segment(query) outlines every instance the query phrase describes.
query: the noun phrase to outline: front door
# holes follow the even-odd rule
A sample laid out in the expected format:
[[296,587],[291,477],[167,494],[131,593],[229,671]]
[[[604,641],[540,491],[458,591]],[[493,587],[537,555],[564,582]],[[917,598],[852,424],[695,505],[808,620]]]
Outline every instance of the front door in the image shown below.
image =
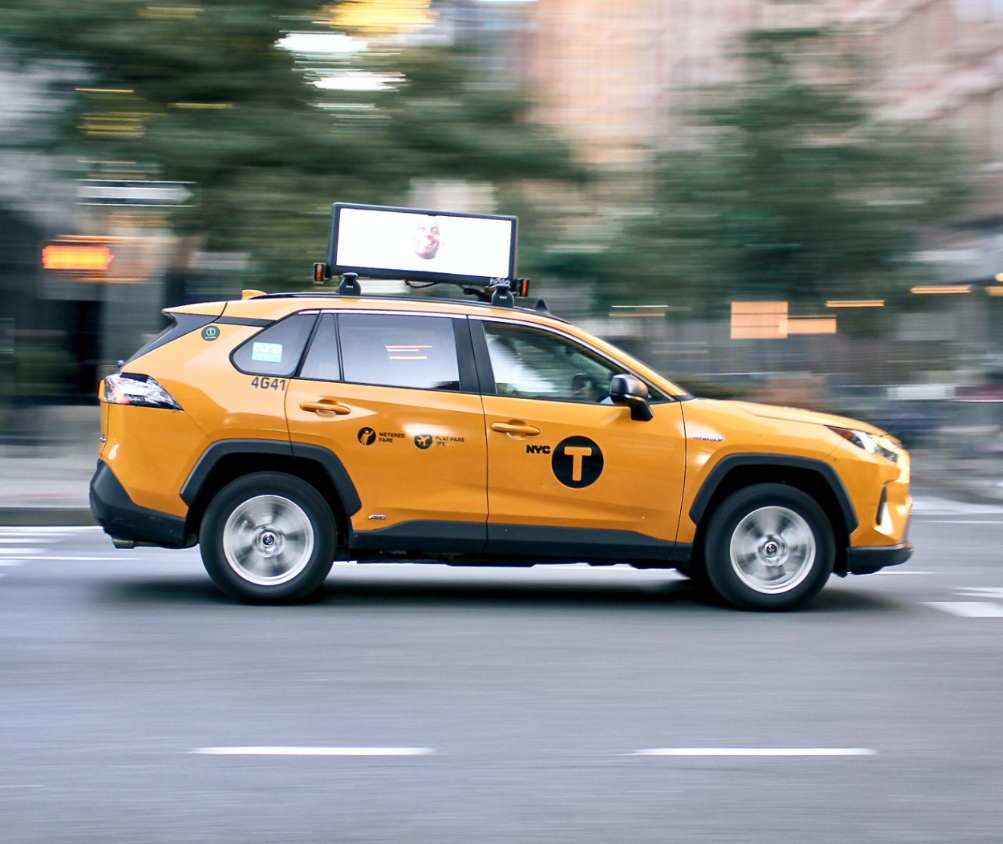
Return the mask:
[[632,420],[629,408],[611,405],[607,390],[613,375],[627,371],[613,360],[569,337],[549,330],[500,321],[471,320],[472,327],[482,326],[493,383],[483,387],[488,461],[488,534],[490,551],[576,558],[670,559],[680,516],[685,460],[685,441],[680,404],[666,396],[652,394],[653,420]]
[[354,547],[374,549],[406,547],[407,538],[414,538],[424,550],[482,551],[486,530],[486,449],[481,400],[458,357],[457,342],[470,342],[465,320],[403,313],[323,313],[300,373],[287,392],[286,411],[292,442],[323,446],[340,458],[357,491],[363,507],[351,517]]

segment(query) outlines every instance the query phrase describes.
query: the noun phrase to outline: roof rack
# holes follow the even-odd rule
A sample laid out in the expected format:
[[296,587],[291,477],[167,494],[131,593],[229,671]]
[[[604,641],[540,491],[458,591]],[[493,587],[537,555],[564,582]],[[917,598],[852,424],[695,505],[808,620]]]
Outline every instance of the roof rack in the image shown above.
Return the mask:
[[[404,284],[416,290],[443,284],[457,285],[463,293],[474,296],[480,301],[503,307],[514,307],[514,297],[526,298],[529,294],[531,280],[527,278],[493,278],[485,285],[474,284],[467,281],[439,280],[415,280],[404,278]],[[359,274],[352,272],[341,273],[337,291],[337,295],[362,296],[362,288],[359,282]],[[314,263],[313,280],[315,284],[323,284],[333,277],[330,265],[323,262]]]
[[[340,282],[337,290],[310,292],[278,292],[268,293],[258,290],[242,290],[242,298],[248,299],[315,298],[338,298],[344,296],[358,297],[362,295],[357,279],[349,279],[347,285],[344,277]],[[533,313],[563,322],[568,322],[550,312],[544,300],[539,298],[533,307],[520,307],[515,305],[511,289],[508,294],[510,302],[500,301],[504,294],[495,289],[488,295],[484,295],[486,291],[476,288],[464,289],[466,293],[478,296],[475,305],[489,307],[508,307],[527,313]],[[374,296],[373,298],[408,301],[405,297],[389,296]],[[420,288],[432,286],[429,282],[414,287]]]

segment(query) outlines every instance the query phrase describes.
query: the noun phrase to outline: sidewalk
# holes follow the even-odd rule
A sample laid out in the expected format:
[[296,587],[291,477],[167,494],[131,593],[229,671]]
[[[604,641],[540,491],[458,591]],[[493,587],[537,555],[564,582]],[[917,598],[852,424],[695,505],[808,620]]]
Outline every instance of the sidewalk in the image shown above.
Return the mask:
[[99,410],[96,404],[92,406],[47,406],[31,410],[38,415],[36,427],[30,431],[6,432],[6,438],[0,441],[0,525],[86,525],[95,524],[90,512],[88,497],[89,483],[95,469],[98,454]]
[[[87,525],[95,523],[89,509],[88,496],[89,483],[95,469],[98,451],[99,413],[97,406],[43,407],[39,426],[31,443],[0,441],[0,526]],[[997,462],[999,472],[982,460],[955,458],[941,451],[925,450],[913,453],[913,492],[927,493],[967,502],[1003,505],[1003,460]]]

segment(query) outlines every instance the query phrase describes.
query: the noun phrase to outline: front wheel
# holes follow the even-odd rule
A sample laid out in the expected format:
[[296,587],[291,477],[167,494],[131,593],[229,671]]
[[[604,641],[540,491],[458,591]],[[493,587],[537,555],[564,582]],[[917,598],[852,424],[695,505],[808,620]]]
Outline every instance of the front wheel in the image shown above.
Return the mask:
[[723,599],[738,607],[759,610],[787,610],[802,605],[819,593],[832,573],[835,556],[835,542],[831,522],[816,501],[798,489],[778,484],[760,484],[734,492],[715,511],[706,529],[705,560],[707,577],[715,590]]
[[202,524],[201,554],[205,568],[216,585],[229,596],[246,602],[267,603],[287,603],[307,598],[319,589],[330,570],[335,552],[337,536],[334,517],[328,504],[314,488],[297,477],[276,473],[261,472],[239,478],[222,489],[207,508]]

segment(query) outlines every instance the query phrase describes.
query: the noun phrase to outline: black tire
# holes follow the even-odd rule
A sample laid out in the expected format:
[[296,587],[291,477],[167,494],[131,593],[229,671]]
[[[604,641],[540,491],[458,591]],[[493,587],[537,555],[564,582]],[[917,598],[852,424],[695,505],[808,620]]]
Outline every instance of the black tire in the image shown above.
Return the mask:
[[725,601],[740,608],[773,611],[793,609],[811,600],[824,586],[832,572],[835,558],[835,541],[831,522],[816,501],[800,490],[779,484],[760,484],[739,490],[724,500],[711,516],[705,535],[705,564],[707,577],[714,589]]
[[232,481],[213,498],[202,521],[200,549],[204,567],[216,585],[230,597],[249,603],[288,603],[306,599],[319,590],[331,568],[337,544],[336,522],[327,501],[310,485],[295,476],[261,471]]

